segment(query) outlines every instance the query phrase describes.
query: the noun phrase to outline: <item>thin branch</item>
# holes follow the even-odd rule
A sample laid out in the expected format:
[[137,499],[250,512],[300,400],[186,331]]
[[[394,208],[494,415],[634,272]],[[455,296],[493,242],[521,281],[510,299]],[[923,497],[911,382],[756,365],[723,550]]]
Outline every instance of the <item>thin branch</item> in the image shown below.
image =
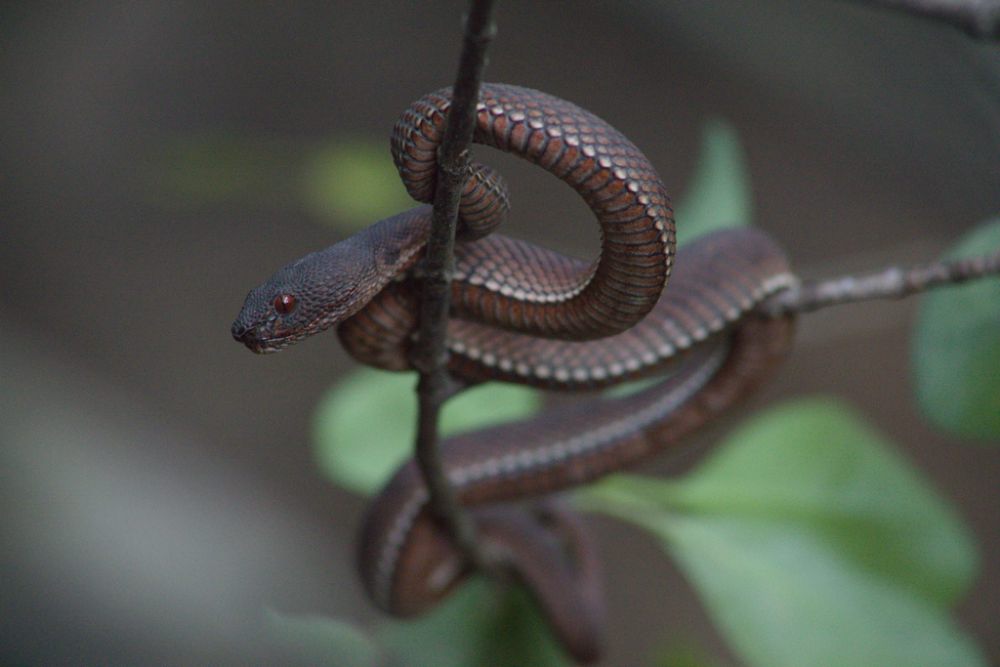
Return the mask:
[[418,387],[419,407],[416,444],[416,458],[429,492],[429,505],[433,514],[448,530],[458,546],[476,567],[484,567],[486,561],[476,541],[475,526],[459,503],[447,477],[440,454],[438,426],[440,407],[457,390],[447,371],[446,327],[450,304],[450,287],[453,271],[454,240],[460,196],[469,172],[469,146],[474,130],[475,112],[488,46],[496,32],[491,18],[494,0],[472,0],[465,22],[464,40],[447,123],[438,156],[432,225],[422,269],[420,326],[410,361],[421,374]]
[[948,22],[975,37],[983,39],[1000,38],[1000,1],[996,0],[864,0],[869,4],[878,5]]
[[958,284],[970,280],[993,275],[1000,276],[1000,250],[993,253],[969,258],[940,261],[913,268],[890,267],[877,272],[855,276],[846,276],[803,284],[778,293],[762,304],[761,310],[770,315],[776,316],[784,314],[808,312],[839,304],[868,300],[890,298],[901,298],[933,288]]

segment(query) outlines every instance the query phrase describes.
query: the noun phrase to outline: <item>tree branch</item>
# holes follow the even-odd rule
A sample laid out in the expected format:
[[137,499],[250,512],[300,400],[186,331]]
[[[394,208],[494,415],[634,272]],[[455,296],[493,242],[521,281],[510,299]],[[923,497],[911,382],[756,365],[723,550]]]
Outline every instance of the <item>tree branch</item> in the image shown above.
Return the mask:
[[775,317],[784,314],[809,312],[830,306],[859,301],[888,298],[901,298],[936,287],[952,285],[979,278],[994,275],[1000,276],[1000,250],[990,254],[967,258],[940,261],[913,268],[890,267],[877,272],[855,276],[846,276],[807,283],[779,292],[761,304],[760,310]]
[[468,148],[472,138],[480,86],[486,62],[486,51],[496,31],[491,17],[494,0],[471,0],[469,13],[466,18],[463,45],[447,123],[438,155],[432,224],[422,268],[420,325],[410,361],[420,373],[418,389],[419,410],[416,444],[416,459],[427,486],[431,511],[450,533],[457,545],[476,567],[483,567],[486,562],[477,543],[474,523],[459,503],[447,477],[440,454],[438,427],[440,407],[457,389],[447,370],[446,327],[450,304],[450,287],[453,271],[454,240],[460,196],[468,176],[469,168]]
[[864,0],[869,4],[882,6],[949,22],[975,37],[985,39],[1000,38],[1000,1],[996,0]]

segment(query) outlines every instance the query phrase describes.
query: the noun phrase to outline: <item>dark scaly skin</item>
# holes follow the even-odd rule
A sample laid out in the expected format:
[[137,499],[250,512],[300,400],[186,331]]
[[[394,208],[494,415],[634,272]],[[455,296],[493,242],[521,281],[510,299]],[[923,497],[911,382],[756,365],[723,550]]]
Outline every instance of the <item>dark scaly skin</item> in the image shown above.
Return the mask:
[[[498,84],[483,84],[474,141],[516,154],[549,170],[579,192],[594,212],[602,234],[601,257],[592,265],[513,239],[494,234],[468,247],[459,259],[452,301],[456,316],[515,331],[564,339],[597,338],[626,330],[642,319],[655,304],[672,268],[675,238],[669,198],[658,175],[638,149],[608,124],[573,104],[537,91]],[[233,335],[256,352],[272,351],[344,320],[366,304],[357,295],[371,296],[410,267],[422,249],[430,219],[430,208],[420,207],[380,222],[341,243],[351,245],[349,253],[339,250],[340,243],[286,267],[250,293],[232,329]],[[432,200],[436,151],[442,137],[449,98],[445,90],[415,101],[396,124],[392,134],[393,157],[408,190],[419,202]],[[485,235],[501,221],[507,210],[505,187],[495,173],[481,165],[474,165],[460,211],[464,239]],[[270,307],[275,297],[292,293],[299,301],[294,312],[283,316]],[[374,259],[374,266],[360,266],[363,257]],[[338,274],[346,281],[342,285],[331,279]],[[326,304],[313,297],[325,293]]]
[[[782,251],[761,232],[752,228],[713,233],[685,247],[670,288],[664,292],[653,311],[638,325],[620,334],[593,341],[561,341],[537,338],[497,329],[457,318],[449,322],[449,371],[470,381],[501,380],[560,390],[596,389],[659,372],[682,352],[737,323],[764,298],[794,282]],[[416,320],[416,285],[410,280],[392,284],[355,316],[337,329],[344,346],[353,356],[367,364],[389,370],[409,370],[408,350]]]
[[[762,233],[754,230],[732,230],[702,238],[681,250],[671,288],[653,313],[630,331],[601,340],[571,343],[536,340],[545,354],[550,343],[567,350],[562,357],[541,357],[571,370],[584,360],[593,374],[581,381],[568,372],[566,381],[532,374],[503,374],[499,368],[453,353],[451,371],[470,380],[510,379],[558,389],[591,388],[672,369],[674,373],[666,380],[634,396],[613,400],[591,398],[527,422],[498,427],[446,440],[441,447],[446,470],[462,504],[475,508],[568,489],[633,465],[681,443],[683,439],[724,412],[766,378],[789,351],[793,329],[790,318],[767,319],[753,313],[756,305],[793,280],[780,250]],[[414,615],[433,607],[468,575],[461,556],[428,514],[426,492],[414,461],[403,466],[371,505],[363,527],[358,563],[366,589],[379,607],[396,615]],[[589,578],[581,576],[577,584],[554,596],[550,590],[532,589],[561,641],[581,663],[599,654],[599,633],[569,633],[565,627],[590,627],[589,619],[601,615],[589,605],[596,596]],[[563,561],[534,562],[521,576],[531,584],[539,580],[565,578],[572,565]],[[636,361],[623,375],[614,378],[611,369],[626,354]],[[693,316],[678,309],[689,299],[700,300]],[[566,619],[557,609],[574,608],[582,618]],[[517,338],[509,348],[524,354],[527,341]],[[505,360],[502,339],[513,334],[498,335],[497,360]],[[672,341],[674,352],[664,356],[664,341]],[[601,380],[594,380],[593,370],[602,368]],[[488,529],[482,529],[483,539],[492,540]]]
[[[669,198],[656,171],[638,148],[607,123],[573,104],[538,91],[499,84],[483,84],[477,111],[477,125],[473,140],[518,155],[546,169],[574,188],[593,210],[602,231],[602,254],[595,265],[573,260],[543,248],[497,235],[463,248],[457,259],[453,304],[458,317],[546,337],[573,339],[595,338],[621,332],[638,322],[654,305],[671,271],[675,238]],[[427,95],[405,111],[393,130],[391,143],[393,156],[407,190],[417,201],[432,201],[437,149],[442,137],[450,98],[448,90]]]
[[[444,442],[446,469],[462,501],[472,507],[481,539],[500,551],[535,596],[565,648],[582,662],[599,655],[602,611],[592,550],[567,514],[549,510],[547,519],[492,505],[574,486],[635,463],[673,444],[719,414],[758,383],[786,353],[792,332],[790,319],[761,319],[753,310],[761,300],[795,281],[780,250],[764,234],[750,230],[722,232],[700,240],[684,250],[671,289],[658,298],[673,265],[674,232],[663,184],[642,154],[613,128],[574,105],[536,91],[494,84],[483,85],[475,140],[517,154],[553,172],[577,190],[594,211],[602,230],[602,256],[591,264],[491,232],[508,212],[506,189],[496,172],[477,164],[463,193],[453,298],[455,318],[449,324],[450,371],[470,381],[500,379],[559,389],[593,388],[673,368],[674,374],[658,385],[625,400],[592,401],[524,423],[478,433]],[[415,326],[415,286],[408,273],[419,259],[429,227],[430,207],[423,206],[380,222],[345,241],[290,264],[248,295],[232,335],[256,352],[271,352],[336,324],[345,347],[360,361],[385,368],[408,369],[407,351]],[[431,607],[465,578],[468,567],[426,511],[426,493],[413,463],[403,466],[373,505],[364,526],[358,559],[362,578],[375,603],[391,614],[412,615]],[[409,192],[421,202],[432,198],[436,151],[449,102],[447,90],[423,97],[405,112],[392,133],[393,156]],[[277,312],[275,298],[294,297],[291,312]]]
[[[362,232],[324,250],[310,254],[282,268],[265,283],[251,291],[231,329],[233,337],[257,353],[273,352],[328,328],[350,317],[367,304],[398,275],[405,272],[416,261],[423,246],[429,223],[429,207],[419,207],[372,225]],[[281,314],[275,309],[274,299],[283,295],[293,295],[297,305],[289,314]]]

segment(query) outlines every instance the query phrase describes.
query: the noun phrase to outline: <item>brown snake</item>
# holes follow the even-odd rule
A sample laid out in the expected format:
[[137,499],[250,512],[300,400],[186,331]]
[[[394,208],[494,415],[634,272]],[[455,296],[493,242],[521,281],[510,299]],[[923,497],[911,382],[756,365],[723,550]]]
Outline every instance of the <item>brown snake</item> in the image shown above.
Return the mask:
[[[575,516],[547,503],[534,513],[498,505],[575,486],[619,470],[675,444],[748,392],[786,355],[793,330],[790,318],[768,318],[753,312],[762,299],[796,282],[780,249],[761,232],[748,229],[717,232],[689,244],[679,256],[670,289],[660,294],[673,268],[675,240],[669,199],[657,172],[634,145],[604,121],[570,103],[538,91],[497,84],[482,85],[474,141],[527,158],[565,181],[583,197],[600,223],[603,247],[596,263],[579,260],[491,232],[508,212],[506,188],[497,173],[477,163],[463,193],[449,336],[450,372],[468,381],[505,380],[555,389],[590,389],[667,371],[672,373],[661,383],[624,399],[587,398],[529,421],[451,438],[442,444],[447,474],[463,504],[471,507],[481,538],[506,557],[513,570],[535,596],[560,641],[580,661],[599,655],[602,614],[593,553]],[[410,272],[419,259],[429,228],[431,207],[422,206],[377,223],[342,242],[293,262],[249,293],[231,333],[255,352],[271,352],[336,324],[343,344],[355,358],[378,367],[404,371],[416,321],[417,285]],[[427,610],[463,580],[470,568],[427,510],[427,493],[413,461],[400,468],[372,505],[362,531],[358,565],[366,589],[381,609],[403,617]],[[410,195],[422,203],[432,199],[438,149],[450,104],[448,89],[418,99],[400,118],[392,133],[392,155]]]

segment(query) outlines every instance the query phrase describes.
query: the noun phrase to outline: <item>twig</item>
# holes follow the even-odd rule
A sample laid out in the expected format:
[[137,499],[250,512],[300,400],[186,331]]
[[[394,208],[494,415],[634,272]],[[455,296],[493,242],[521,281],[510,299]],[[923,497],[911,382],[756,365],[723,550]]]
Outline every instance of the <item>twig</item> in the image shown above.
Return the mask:
[[975,37],[985,39],[1000,38],[1000,1],[996,0],[866,0],[867,4],[879,5],[949,22]]
[[485,65],[487,48],[496,31],[491,17],[494,0],[471,0],[469,13],[466,18],[463,45],[447,123],[438,155],[432,224],[422,268],[420,326],[410,361],[420,373],[418,389],[419,411],[416,444],[416,458],[429,492],[429,505],[432,512],[450,533],[457,545],[476,567],[484,567],[486,561],[476,541],[475,526],[459,503],[447,477],[440,454],[438,428],[440,407],[455,391],[454,383],[447,372],[446,326],[450,303],[450,284],[452,279],[454,240],[460,196],[469,172],[468,148],[473,135],[476,106]]
[[932,288],[956,284],[991,275],[1000,275],[1000,250],[993,253],[969,258],[940,261],[913,268],[890,267],[877,272],[856,276],[846,276],[803,284],[777,293],[759,307],[765,313],[775,316],[784,314],[808,312],[830,306],[851,302],[887,298],[900,298]]

